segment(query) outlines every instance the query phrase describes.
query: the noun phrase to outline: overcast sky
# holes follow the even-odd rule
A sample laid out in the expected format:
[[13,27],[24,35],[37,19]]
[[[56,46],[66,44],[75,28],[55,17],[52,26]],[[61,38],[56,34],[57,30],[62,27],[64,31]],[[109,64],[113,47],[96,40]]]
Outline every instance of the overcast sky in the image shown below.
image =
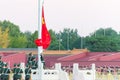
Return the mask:
[[[120,0],[44,0],[44,10],[46,22],[48,29],[52,29],[56,31],[57,32],[64,29],[62,28],[65,28],[78,29],[78,33],[82,36],[88,35],[89,33],[93,32],[101,27],[104,28],[110,27],[117,31],[120,31]],[[28,31],[26,30],[33,32],[38,29],[38,16],[38,0],[0,0],[0,19],[1,21],[6,20],[8,20],[19,26],[21,31]]]

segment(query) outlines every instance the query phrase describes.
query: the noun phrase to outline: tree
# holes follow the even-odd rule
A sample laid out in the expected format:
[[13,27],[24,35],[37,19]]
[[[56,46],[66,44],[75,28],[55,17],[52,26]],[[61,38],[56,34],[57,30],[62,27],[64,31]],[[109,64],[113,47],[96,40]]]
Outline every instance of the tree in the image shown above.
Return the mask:
[[11,45],[8,47],[15,48],[26,48],[27,44],[27,38],[23,35],[22,35],[18,37],[13,37],[9,38],[11,39]]
[[0,48],[7,48],[9,44],[9,37],[8,33],[9,29],[7,28],[3,31],[1,27],[0,28]]
[[74,48],[80,49],[84,48],[85,43],[83,42],[85,41],[84,37],[79,37],[81,38],[76,39],[76,42],[75,40],[73,44]]
[[117,33],[117,32],[110,28],[103,29],[101,28],[99,29],[95,32],[95,33],[91,35],[86,37],[85,39],[85,43],[86,43],[85,47],[92,51],[102,51],[100,52],[106,51],[104,52],[112,51],[116,51],[120,50],[119,43],[120,45],[120,40],[119,42],[120,38]]
[[76,47],[74,46],[79,44],[74,44],[76,40],[80,38],[77,32],[77,29],[73,30],[75,29],[66,28],[62,31],[60,31],[62,42],[61,43],[64,47],[66,50],[75,48]]
[[55,31],[54,31],[51,29],[49,30],[51,38],[51,43],[49,47],[48,48],[48,49],[53,50],[58,50],[59,48],[58,42],[59,43],[57,39]]
[[[6,29],[9,29],[9,31],[8,31],[8,36],[9,36],[9,46],[6,46],[10,48],[20,48],[21,47],[23,48],[23,46],[26,47],[25,44],[26,43],[26,39],[24,35],[22,32],[21,33],[19,28],[20,27],[12,23],[9,21],[4,20],[3,22],[0,22],[1,27],[2,31],[5,31]],[[20,40],[22,40],[20,41]],[[19,43],[20,43],[20,44]],[[22,44],[23,43],[23,44]],[[19,44],[19,45],[18,45]]]
[[36,31],[32,34],[31,39],[31,47],[37,48],[35,47],[37,47],[34,42],[38,37],[38,31]]
[[26,36],[27,40],[27,44],[26,48],[36,48],[37,47],[34,42],[35,39],[37,39],[38,33],[36,30],[32,35],[32,33],[28,31],[23,34]]
[[9,29],[9,35],[11,36],[18,37],[21,33],[19,28],[20,27],[14,24],[9,21],[4,20],[1,25],[3,31],[4,30],[7,28]]
[[112,36],[113,37],[118,35],[116,31],[111,28],[104,28],[106,29],[101,28],[97,30],[92,34],[90,35],[93,36]]

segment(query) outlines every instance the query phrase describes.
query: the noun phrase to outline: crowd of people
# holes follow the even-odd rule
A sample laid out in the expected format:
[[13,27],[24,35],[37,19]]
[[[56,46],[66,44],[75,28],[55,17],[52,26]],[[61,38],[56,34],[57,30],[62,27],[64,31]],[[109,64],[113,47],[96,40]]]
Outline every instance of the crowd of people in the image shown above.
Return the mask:
[[[30,80],[31,78],[32,69],[37,69],[38,67],[38,62],[36,56],[31,53],[29,53],[27,57],[27,62],[24,72],[23,69],[21,69],[20,63],[15,63],[13,68],[11,69],[9,68],[9,64],[5,62],[2,61],[2,56],[0,56],[0,80],[9,80],[11,73],[12,75],[13,80],[22,80],[23,76],[22,78],[22,74],[25,74],[25,80]],[[106,77],[104,76],[108,76],[112,75],[111,76],[118,79],[119,78],[120,80],[120,67],[118,66],[96,66],[96,78],[101,79],[103,76]],[[73,73],[72,72],[73,67],[69,66],[67,67],[62,67],[63,70],[69,73],[69,75]],[[91,69],[91,66],[79,66],[79,69],[83,70],[87,70]],[[43,62],[44,63],[43,57],[41,55],[41,59]]]
[[0,80],[8,80],[9,79],[10,69],[8,68],[8,64],[3,62],[2,60],[2,56],[0,56]]
[[24,72],[23,69],[21,69],[20,63],[15,63],[12,69],[10,69],[8,63],[2,61],[2,56],[0,56],[0,80],[10,80],[10,76],[12,73],[12,76],[13,80],[22,80],[23,77],[22,76],[23,72],[25,75],[25,80],[30,80],[32,71],[32,69],[37,69],[38,68],[38,64],[36,59],[36,55],[35,57],[32,53],[29,53],[27,58],[27,62]]
[[101,67],[96,67],[96,77],[97,79],[110,80],[120,80],[120,67],[118,66],[99,66]]

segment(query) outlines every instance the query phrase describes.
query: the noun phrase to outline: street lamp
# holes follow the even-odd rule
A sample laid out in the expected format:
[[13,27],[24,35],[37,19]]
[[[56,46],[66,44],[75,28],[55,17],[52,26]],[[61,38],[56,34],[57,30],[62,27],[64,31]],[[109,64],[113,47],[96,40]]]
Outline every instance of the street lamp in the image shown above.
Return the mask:
[[67,31],[67,50],[69,50],[69,31]]
[[83,38],[81,36],[81,50],[83,47]]
[[105,29],[105,27],[103,31],[105,37],[106,34]]
[[60,45],[62,41],[62,39],[60,39],[60,34],[59,36],[59,52],[60,50]]

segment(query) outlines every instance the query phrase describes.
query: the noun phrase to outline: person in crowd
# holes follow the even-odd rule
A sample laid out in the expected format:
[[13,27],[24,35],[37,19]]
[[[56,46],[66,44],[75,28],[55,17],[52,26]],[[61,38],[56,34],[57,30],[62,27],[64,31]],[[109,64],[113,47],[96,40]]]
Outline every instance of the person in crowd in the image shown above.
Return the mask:
[[28,64],[31,60],[32,62],[33,56],[32,52],[31,51],[28,55],[27,62]]
[[34,55],[32,62],[31,61],[30,65],[32,69],[37,69],[38,67],[38,62],[36,61],[36,57]]
[[18,64],[15,71],[15,75],[14,73],[15,77],[14,75],[14,80],[21,80],[22,79],[22,75],[23,71],[20,67],[20,64]]
[[43,67],[45,70],[45,62],[42,54],[40,57],[41,61],[43,63]]
[[27,65],[25,69],[25,80],[30,80],[31,78],[31,74],[32,70],[31,72],[31,66],[29,65]]
[[2,56],[0,56],[0,67],[1,69],[4,65],[4,62],[2,60]]
[[2,70],[1,80],[9,80],[10,69],[8,67],[7,63],[5,63]]
[[2,60],[2,56],[0,56],[0,80],[1,80],[2,68],[3,70],[4,62]]
[[16,74],[17,64],[15,62],[14,67],[12,70],[13,76],[13,80],[17,80],[15,78]]

